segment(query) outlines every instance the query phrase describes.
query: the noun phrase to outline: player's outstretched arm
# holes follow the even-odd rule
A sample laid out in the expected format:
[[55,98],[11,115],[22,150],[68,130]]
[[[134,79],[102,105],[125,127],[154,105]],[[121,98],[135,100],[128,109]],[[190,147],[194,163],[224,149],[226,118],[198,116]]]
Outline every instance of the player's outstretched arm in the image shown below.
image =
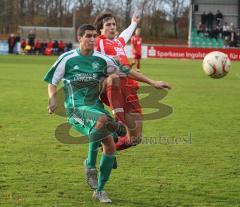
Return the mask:
[[134,70],[132,70],[128,67],[118,64],[114,58],[112,58],[108,57],[107,66],[107,74],[108,76],[114,73],[118,74],[120,77],[124,77],[128,76],[133,79],[138,81],[146,83],[156,88],[157,89],[171,89],[171,85],[166,82],[162,81],[157,81],[153,80],[142,74]]
[[126,45],[127,43],[130,39],[137,26],[137,25],[140,20],[140,18],[138,16],[134,15],[133,14],[131,25],[130,23],[129,27],[124,30],[119,36],[120,37],[122,37],[124,39],[125,43]]
[[135,71],[136,70],[130,70],[129,75],[129,77],[135,80],[146,83],[156,88],[157,89],[171,89],[170,83],[169,85],[167,82],[161,81],[156,81],[151,79],[144,75],[140,73]]
[[49,114],[51,114],[56,110],[57,106],[57,86],[52,84],[48,84],[48,94],[49,98],[48,105],[48,110]]

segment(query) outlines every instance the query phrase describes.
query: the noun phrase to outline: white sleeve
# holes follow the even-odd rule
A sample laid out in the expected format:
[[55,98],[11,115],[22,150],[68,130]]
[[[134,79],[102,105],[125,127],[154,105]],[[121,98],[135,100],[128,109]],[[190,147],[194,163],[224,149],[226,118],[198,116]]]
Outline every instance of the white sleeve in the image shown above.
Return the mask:
[[49,83],[57,86],[59,82],[63,77],[65,73],[65,64],[63,64],[63,62],[61,58],[59,58],[50,69],[47,73],[44,78],[45,81]]
[[112,58],[108,57],[107,59],[106,57],[107,69],[107,75],[113,74],[114,73],[118,73],[119,69],[119,67],[116,61]]
[[136,22],[132,22],[129,27],[122,32],[119,36],[120,38],[121,36],[124,40],[126,45],[127,43],[131,37],[137,26],[137,23]]
[[68,60],[73,57],[77,55],[73,52],[74,53],[70,53],[70,55],[62,54],[50,69],[46,75],[44,79],[46,81],[51,84],[56,85],[61,81],[65,74],[65,67]]
[[52,80],[52,84],[56,85],[61,81],[64,76],[65,72],[65,66],[66,62],[65,61],[61,61],[56,67],[55,71],[54,72]]
[[114,73],[119,75],[120,76],[127,77],[130,72],[129,68],[120,64],[113,58],[109,56],[105,55],[104,55],[101,53],[97,51],[94,52],[94,56],[95,56],[99,57],[105,61],[106,65],[104,72],[105,75],[108,76]]
[[130,71],[126,68],[124,68],[120,65],[112,58],[109,57],[106,61],[107,63],[107,75],[110,75],[114,73],[120,75],[118,76],[124,77],[128,76],[129,72]]
[[100,52],[103,54],[107,54],[105,52],[103,39],[100,39],[99,44]]

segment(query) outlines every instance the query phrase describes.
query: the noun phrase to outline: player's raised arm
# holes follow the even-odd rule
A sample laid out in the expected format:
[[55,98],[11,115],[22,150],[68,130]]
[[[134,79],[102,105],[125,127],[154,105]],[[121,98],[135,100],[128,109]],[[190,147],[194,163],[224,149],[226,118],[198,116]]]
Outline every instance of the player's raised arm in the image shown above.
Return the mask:
[[133,15],[131,24],[130,24],[128,28],[123,31],[119,36],[120,37],[122,37],[124,39],[125,43],[126,44],[130,39],[137,26],[137,25],[140,20],[140,18],[138,16],[134,15]]

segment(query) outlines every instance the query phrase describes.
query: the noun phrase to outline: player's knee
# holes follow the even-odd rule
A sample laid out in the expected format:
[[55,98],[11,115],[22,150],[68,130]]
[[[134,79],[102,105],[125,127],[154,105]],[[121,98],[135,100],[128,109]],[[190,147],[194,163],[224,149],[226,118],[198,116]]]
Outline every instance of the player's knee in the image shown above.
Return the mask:
[[105,137],[102,141],[103,148],[103,152],[108,155],[112,155],[114,154],[116,150],[114,141],[112,136],[109,136]]
[[119,75],[115,74],[111,74],[108,78],[107,80],[107,84],[113,86],[119,86],[120,84],[120,79]]
[[100,116],[97,121],[95,128],[99,129],[105,127],[107,125],[108,121],[108,117],[104,115],[102,116]]
[[117,126],[115,121],[112,119],[104,115],[99,117],[95,126],[96,129],[99,129],[110,132],[114,132],[116,130],[116,126]]

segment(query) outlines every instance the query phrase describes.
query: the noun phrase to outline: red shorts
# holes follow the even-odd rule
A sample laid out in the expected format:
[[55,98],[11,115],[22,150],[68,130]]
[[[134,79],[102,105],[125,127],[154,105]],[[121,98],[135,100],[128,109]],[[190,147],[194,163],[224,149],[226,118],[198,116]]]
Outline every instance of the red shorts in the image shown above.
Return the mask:
[[136,59],[140,60],[141,58],[141,54],[133,53],[132,55],[132,59]]
[[[124,99],[124,105],[123,107],[125,112],[128,113],[142,113],[141,105],[140,105],[137,93],[138,85],[137,86],[132,85],[132,81],[136,81],[128,78],[121,78],[120,80],[121,83],[120,88],[121,88]],[[103,103],[109,106],[110,105],[107,97],[106,93],[105,93],[100,96],[100,97]]]

